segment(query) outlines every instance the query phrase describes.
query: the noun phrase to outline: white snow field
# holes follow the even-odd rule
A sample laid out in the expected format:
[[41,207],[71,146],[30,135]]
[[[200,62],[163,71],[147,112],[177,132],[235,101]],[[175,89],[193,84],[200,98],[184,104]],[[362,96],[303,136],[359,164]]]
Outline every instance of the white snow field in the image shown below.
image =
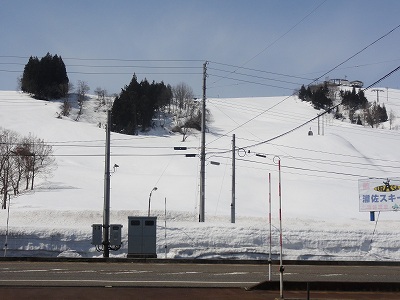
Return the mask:
[[[281,192],[283,239],[283,259],[400,261],[400,212],[376,212],[377,222],[370,221],[368,212],[359,212],[358,180],[373,177],[384,178],[399,177],[400,159],[400,133],[397,120],[392,124],[393,130],[389,130],[389,123],[381,124],[380,128],[365,127],[334,119],[331,114],[320,120],[320,134],[318,134],[318,119],[287,134],[282,135],[316,116],[320,112],[293,96],[231,99],[207,99],[207,107],[213,116],[206,135],[206,184],[205,223],[198,223],[200,165],[198,157],[185,157],[185,154],[199,154],[200,132],[193,132],[184,143],[181,135],[160,127],[157,119],[155,129],[135,136],[111,133],[111,166],[118,164],[118,168],[111,170],[111,224],[123,224],[121,250],[109,252],[111,257],[127,257],[127,230],[128,216],[146,216],[150,192],[155,187],[151,197],[151,215],[157,216],[157,254],[159,258],[200,258],[267,259],[269,254],[268,177],[270,172],[272,185],[272,258],[277,260],[279,252],[279,226],[278,159],[281,163]],[[19,195],[10,199],[7,252],[4,247],[6,237],[8,210],[0,210],[0,255],[15,256],[57,256],[102,257],[91,244],[92,224],[102,223],[105,161],[105,130],[106,112],[102,110],[95,112],[95,95],[86,102],[83,118],[74,122],[74,114],[69,118],[57,118],[61,103],[36,100],[23,93],[12,91],[0,91],[0,127],[18,132],[22,137],[32,133],[53,147],[57,168],[45,178],[37,178],[34,191],[24,191]],[[232,133],[236,139],[236,223],[230,223],[232,179]],[[381,102],[400,117],[400,90],[385,89],[386,98],[381,96]],[[366,90],[368,101],[375,101],[376,93]],[[186,151],[174,151],[175,146],[189,147]],[[313,136],[307,135],[311,128]]]

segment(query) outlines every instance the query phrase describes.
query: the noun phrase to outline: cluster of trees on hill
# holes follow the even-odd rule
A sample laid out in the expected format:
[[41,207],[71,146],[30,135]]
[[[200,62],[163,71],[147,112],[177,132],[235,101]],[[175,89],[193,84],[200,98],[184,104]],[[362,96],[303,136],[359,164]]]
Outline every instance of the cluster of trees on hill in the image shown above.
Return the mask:
[[[158,83],[154,82],[150,83],[145,79],[139,83],[135,74],[134,74],[130,84],[124,87],[114,100],[112,106],[112,131],[128,134],[137,134],[139,129],[144,131],[155,125],[153,119],[155,114],[174,117],[175,123],[171,131],[181,133],[184,141],[192,129],[201,130],[201,107],[194,97],[191,87],[184,83],[180,83],[173,87],[162,82]],[[61,56],[48,54],[40,59],[31,56],[24,69],[20,82],[22,91],[31,94],[36,98],[46,100],[64,98],[57,117],[70,116],[72,105],[67,97],[69,90],[73,90],[73,86],[69,81]],[[77,97],[78,112],[75,120],[78,121],[82,113],[87,94],[90,89],[86,82],[78,80],[76,91]],[[111,103],[106,103],[106,91],[98,87],[95,91],[99,101],[99,108],[106,105],[109,109]],[[205,118],[209,120],[209,112]]]
[[[357,93],[355,87],[353,87],[352,91],[340,91],[340,95],[342,100],[342,105],[347,109],[349,116],[350,121],[359,125],[367,124],[372,127],[377,126],[381,123],[388,121],[388,115],[384,104],[381,105],[375,102],[371,104],[366,98],[363,90],[359,89]],[[360,112],[356,115],[357,110]]]
[[[382,106],[376,103],[371,104],[365,96],[364,92],[360,88],[357,93],[354,86],[352,90],[340,91],[341,104],[348,111],[349,119],[352,123],[356,123],[360,125],[367,124],[372,127],[377,126],[381,123],[389,120],[384,103]],[[324,84],[312,86],[308,86],[306,89],[303,84],[298,93],[298,97],[303,101],[311,102],[316,109],[329,109],[333,103],[333,93],[326,82]],[[339,119],[343,118],[343,114],[337,108],[335,112],[335,117]],[[356,114],[357,110],[359,114]]]
[[[135,74],[129,85],[125,87],[115,99],[112,108],[112,131],[132,135],[136,135],[139,130],[144,131],[156,125],[154,122],[154,116],[158,114],[161,127],[165,124],[165,117],[169,116],[174,118],[175,124],[172,129],[173,132],[178,132],[182,134],[182,141],[185,141],[191,129],[201,130],[201,113],[200,106],[194,97],[192,89],[186,83],[180,83],[173,87],[166,85],[162,82],[158,83],[154,82],[150,83],[145,79],[139,83]],[[161,113],[163,117],[164,124],[161,124]]]
[[315,109],[327,109],[331,107],[333,102],[332,101],[331,97],[329,96],[330,92],[330,91],[326,83],[322,84],[324,85],[319,85],[312,88],[308,85],[307,90],[303,84],[299,90],[298,97],[303,101],[311,102]]
[[342,104],[348,108],[352,110],[356,110],[362,108],[366,108],[368,105],[368,101],[362,89],[360,89],[357,93],[355,88],[353,88],[352,91],[347,90],[347,91],[340,90],[340,95],[342,99]]
[[18,195],[21,189],[20,186],[21,182],[25,181],[25,190],[29,189],[33,190],[34,186],[34,181],[37,176],[49,175],[55,166],[55,160],[52,154],[52,147],[44,143],[43,140],[32,135],[26,137],[22,137],[17,133],[13,131],[0,128],[0,189],[2,197],[2,209],[6,209],[7,201],[11,194]]
[[376,126],[377,128],[380,123],[387,122],[389,118],[384,104],[380,105],[375,102],[366,110],[365,115],[365,120],[367,124],[368,124],[372,127]]
[[35,98],[44,100],[64,98],[68,93],[69,81],[64,63],[61,57],[57,55],[52,56],[49,52],[48,54],[40,59],[36,57],[30,57],[28,62],[25,66],[23,74],[20,81],[21,91],[32,94]]
[[135,74],[133,77],[129,85],[124,88],[119,95],[115,98],[112,109],[112,131],[132,135],[137,134],[139,127],[143,131],[153,126],[153,118],[155,111],[165,108],[170,102],[172,98],[172,88],[168,85],[166,86],[163,82],[157,83],[153,81],[151,84],[145,79],[139,83]]

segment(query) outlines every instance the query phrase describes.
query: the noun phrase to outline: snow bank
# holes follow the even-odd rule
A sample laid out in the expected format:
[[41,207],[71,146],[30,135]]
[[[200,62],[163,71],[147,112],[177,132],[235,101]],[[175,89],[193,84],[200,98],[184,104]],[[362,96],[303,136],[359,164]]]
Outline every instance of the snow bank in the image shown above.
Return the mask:
[[[330,118],[325,119],[324,135],[317,135],[317,120],[289,134],[267,143],[259,143],[276,137],[314,117],[319,113],[295,97],[265,97],[237,99],[206,99],[214,120],[207,133],[206,202],[206,223],[198,223],[199,167],[198,158],[185,158],[186,153],[198,153],[200,135],[193,132],[183,144],[179,134],[170,134],[166,128],[158,128],[138,136],[126,136],[113,133],[111,137],[111,164],[118,164],[119,168],[111,175],[111,224],[123,224],[122,248],[110,255],[122,257],[127,256],[127,217],[146,215],[150,190],[157,186],[151,198],[152,215],[158,215],[157,256],[164,259],[166,245],[168,258],[202,258],[267,259],[269,252],[268,200],[268,173],[272,178],[272,256],[275,260],[279,252],[278,215],[278,171],[276,159],[280,157],[282,166],[283,244],[284,259],[365,260],[400,260],[399,214],[395,212],[381,213],[377,223],[369,221],[369,213],[360,213],[358,207],[358,178],[398,176],[400,136],[399,131],[358,126]],[[36,100],[18,92],[0,92],[0,126],[26,135],[31,132],[52,145],[58,166],[54,174],[38,180],[35,190],[11,199],[8,237],[7,256],[50,256],[97,257],[101,255],[91,243],[91,224],[102,223],[105,131],[102,127],[105,119],[104,111],[95,109],[95,96],[87,104],[80,122],[56,118],[60,103]],[[236,224],[230,224],[231,184],[231,142],[233,132],[236,136],[237,153],[236,170]],[[5,245],[7,226],[7,210],[0,210],[0,245]],[[385,103],[388,110],[396,108],[395,101],[400,100],[399,91],[389,90],[393,104]],[[189,148],[185,153],[176,152],[173,147],[182,145]],[[167,227],[163,226],[165,203],[167,212]],[[209,164],[210,160],[221,162],[219,166]],[[310,129],[314,131],[314,136],[307,136]],[[265,158],[255,155],[262,153]]]

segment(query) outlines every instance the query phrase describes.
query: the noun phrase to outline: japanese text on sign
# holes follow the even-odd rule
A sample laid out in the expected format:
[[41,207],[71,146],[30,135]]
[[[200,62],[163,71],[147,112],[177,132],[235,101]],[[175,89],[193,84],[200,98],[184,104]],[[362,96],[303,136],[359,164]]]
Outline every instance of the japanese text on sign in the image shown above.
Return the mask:
[[371,211],[391,211],[400,210],[400,178],[389,178],[385,179],[359,179],[359,208],[360,212]]

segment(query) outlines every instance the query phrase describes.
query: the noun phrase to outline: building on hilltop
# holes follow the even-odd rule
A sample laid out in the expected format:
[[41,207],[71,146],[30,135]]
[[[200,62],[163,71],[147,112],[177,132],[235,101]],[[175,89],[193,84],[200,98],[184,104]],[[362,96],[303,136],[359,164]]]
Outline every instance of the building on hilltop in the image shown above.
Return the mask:
[[352,87],[358,88],[362,88],[363,86],[363,82],[359,80],[354,80],[356,81],[351,81],[350,84]]
[[346,79],[342,79],[338,78],[339,79],[330,79],[325,81],[328,85],[329,86],[348,86],[352,87],[361,88],[363,87],[363,82],[359,80],[350,81]]

